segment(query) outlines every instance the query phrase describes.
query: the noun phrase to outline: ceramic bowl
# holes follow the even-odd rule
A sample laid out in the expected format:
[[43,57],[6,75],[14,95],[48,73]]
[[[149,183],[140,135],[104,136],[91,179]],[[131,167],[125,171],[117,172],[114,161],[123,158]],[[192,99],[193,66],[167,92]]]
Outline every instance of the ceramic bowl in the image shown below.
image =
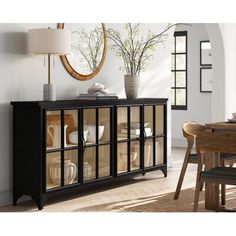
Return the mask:
[[[78,144],[78,131],[75,131],[69,134],[69,140],[71,144]],[[84,139],[86,143],[88,135],[88,130],[85,130],[84,133]]]
[[[84,127],[86,128],[84,129],[88,130],[88,134],[87,141],[91,143],[95,143],[96,141],[96,126],[92,125],[88,125]],[[99,126],[98,129],[98,139],[99,141],[102,137],[104,130],[104,126]]]

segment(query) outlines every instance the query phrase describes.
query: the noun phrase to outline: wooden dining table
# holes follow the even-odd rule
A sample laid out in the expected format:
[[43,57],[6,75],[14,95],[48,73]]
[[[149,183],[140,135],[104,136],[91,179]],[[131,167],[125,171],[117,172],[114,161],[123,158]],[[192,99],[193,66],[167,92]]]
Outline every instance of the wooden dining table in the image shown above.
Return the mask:
[[[211,184],[207,183],[205,187],[205,208],[210,210],[214,210],[218,209],[219,205],[219,188],[217,188],[215,184]],[[205,124],[205,129],[206,127],[207,132],[236,132],[236,123],[228,122],[215,122],[217,123],[213,123]],[[216,167],[220,165],[220,154],[218,153],[206,153],[205,160],[206,169]]]

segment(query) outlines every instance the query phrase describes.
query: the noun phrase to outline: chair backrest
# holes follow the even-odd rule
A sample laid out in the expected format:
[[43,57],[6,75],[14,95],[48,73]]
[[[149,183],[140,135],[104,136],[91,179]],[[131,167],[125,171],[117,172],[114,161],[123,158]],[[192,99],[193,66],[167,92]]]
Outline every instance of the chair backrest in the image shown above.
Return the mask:
[[182,127],[183,135],[188,141],[188,142],[192,142],[193,144],[195,136],[197,135],[204,130],[205,130],[205,126],[202,125],[194,121],[189,121],[191,122],[185,122]]
[[199,152],[210,152],[229,153],[236,153],[236,133],[232,133],[220,132],[219,133],[215,132],[208,132],[205,130],[201,132],[196,136],[196,150]]

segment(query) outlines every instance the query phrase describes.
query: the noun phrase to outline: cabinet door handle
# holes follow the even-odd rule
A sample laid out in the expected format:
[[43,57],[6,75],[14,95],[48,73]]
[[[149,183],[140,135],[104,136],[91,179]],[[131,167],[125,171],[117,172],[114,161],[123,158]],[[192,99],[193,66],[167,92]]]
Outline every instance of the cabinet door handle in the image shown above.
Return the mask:
[[83,137],[82,138],[82,151],[86,150],[85,149],[86,143]]
[[147,138],[147,135],[145,130],[144,129],[143,134],[144,138]]

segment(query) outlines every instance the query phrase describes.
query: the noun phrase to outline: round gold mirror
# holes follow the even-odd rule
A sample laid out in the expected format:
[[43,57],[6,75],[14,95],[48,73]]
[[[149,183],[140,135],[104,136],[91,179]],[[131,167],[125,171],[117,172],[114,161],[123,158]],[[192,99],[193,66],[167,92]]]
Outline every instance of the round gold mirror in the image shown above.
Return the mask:
[[105,60],[107,48],[107,41],[105,25],[103,24],[92,24],[64,23],[59,23],[57,28],[65,29],[69,29],[71,32],[71,54],[69,55],[61,56],[62,62],[65,68],[71,76],[78,80],[88,80],[92,78],[98,74]]

